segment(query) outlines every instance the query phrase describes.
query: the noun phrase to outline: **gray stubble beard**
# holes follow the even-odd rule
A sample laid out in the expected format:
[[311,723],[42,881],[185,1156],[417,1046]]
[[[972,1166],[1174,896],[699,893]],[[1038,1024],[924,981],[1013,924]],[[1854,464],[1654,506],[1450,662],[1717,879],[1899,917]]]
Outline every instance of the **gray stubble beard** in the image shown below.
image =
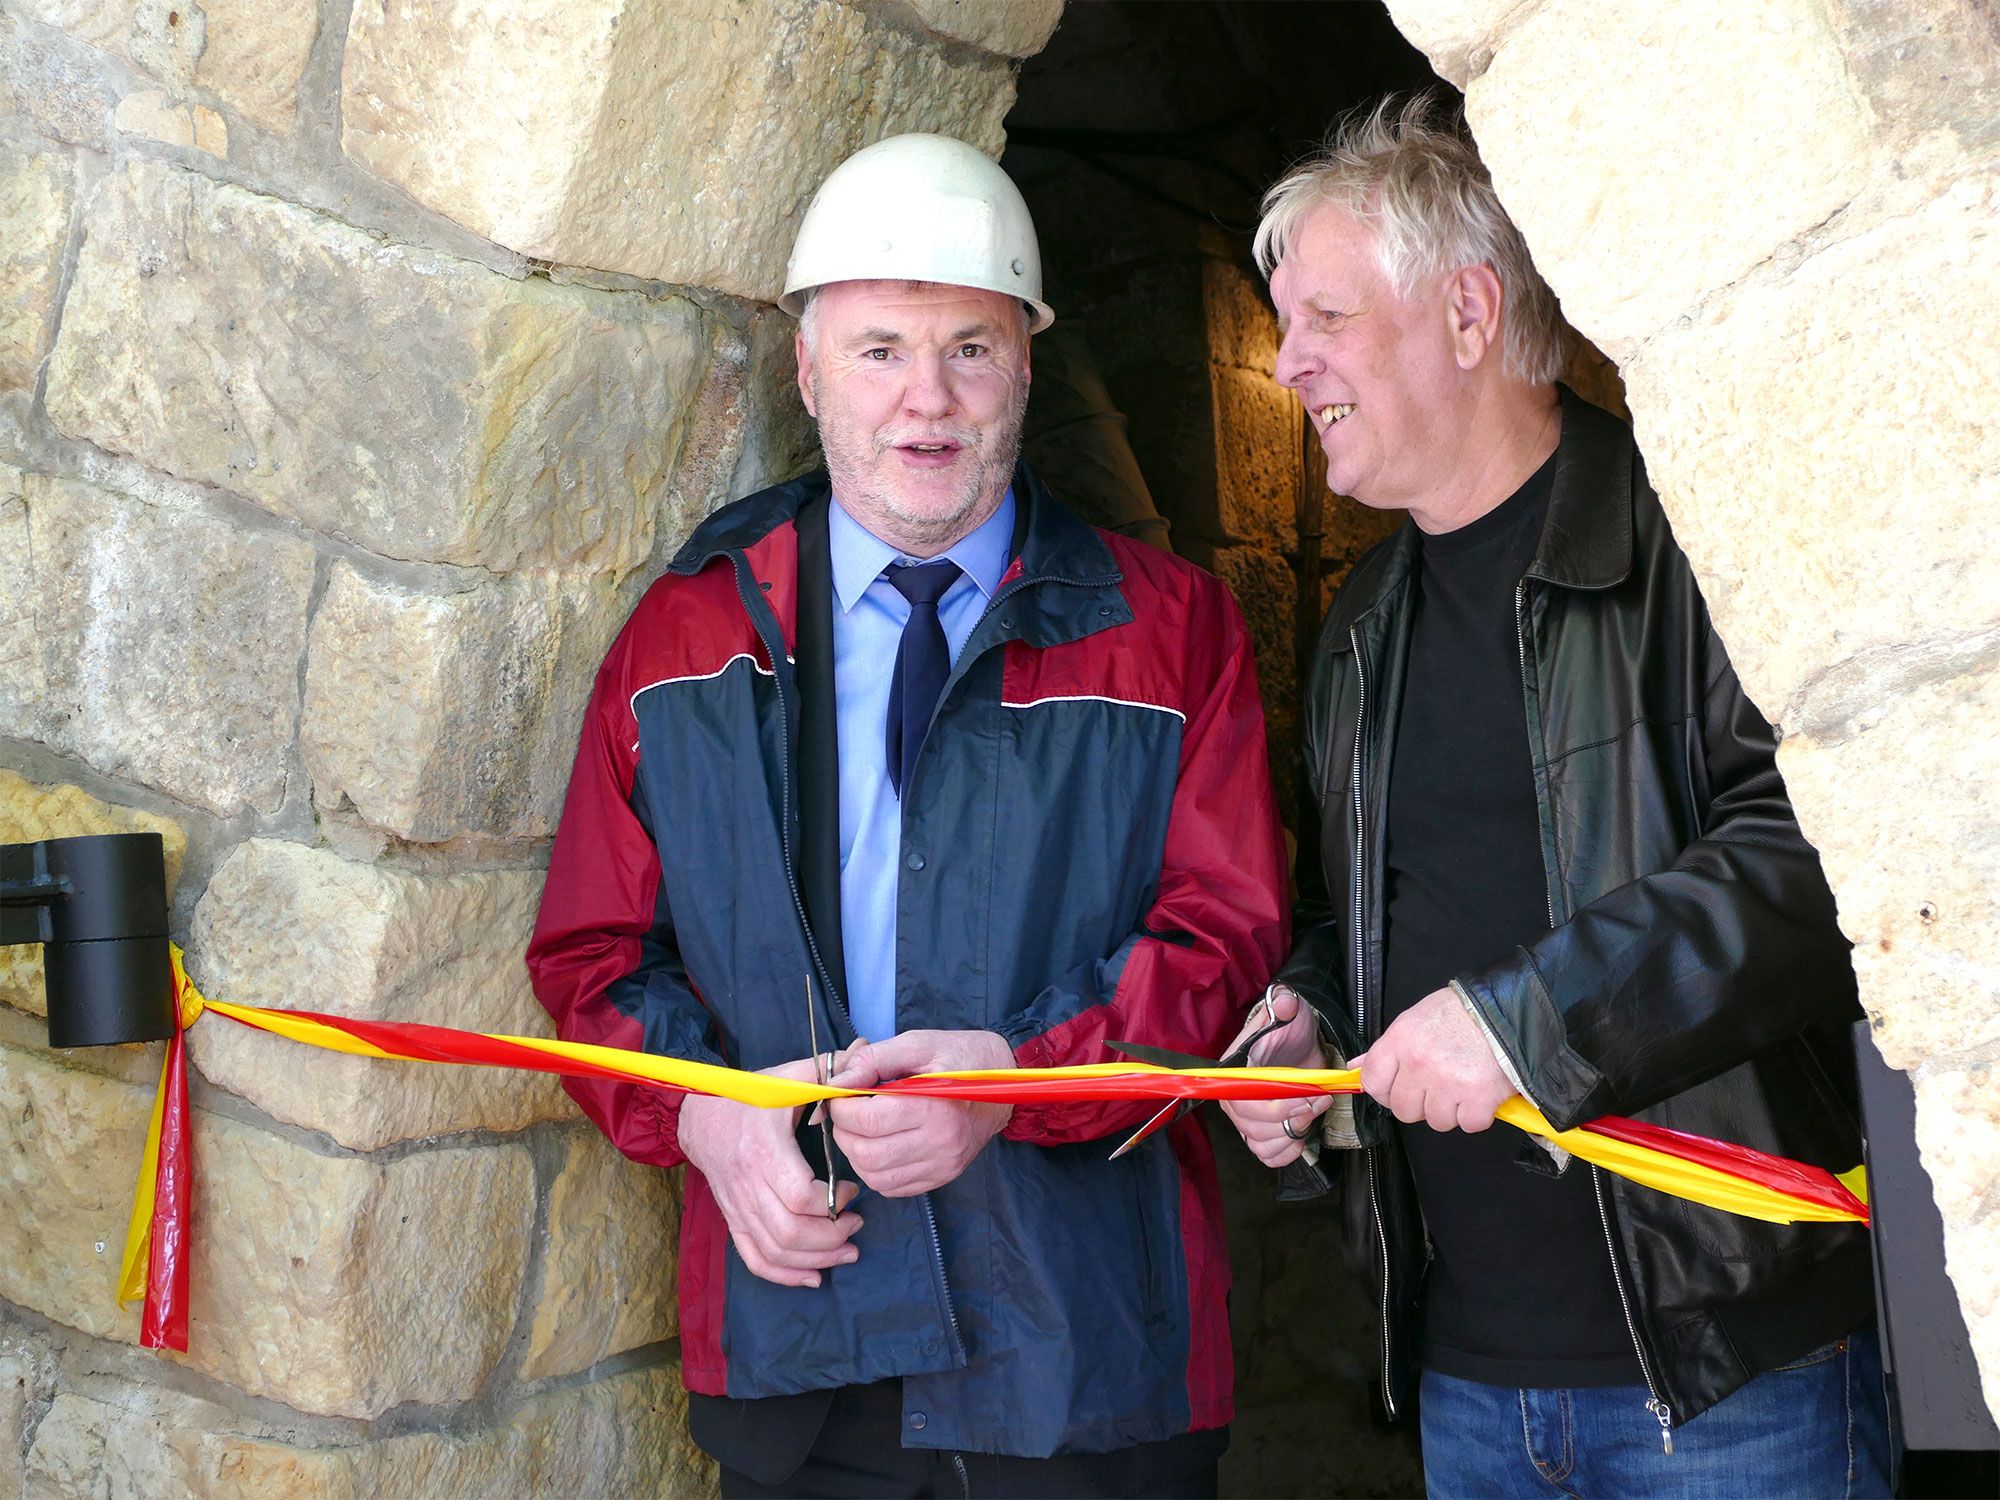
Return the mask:
[[[1025,380],[1018,383],[1002,423],[994,432],[994,446],[966,478],[965,502],[945,516],[917,517],[900,510],[893,502],[893,496],[879,492],[866,480],[870,468],[864,458],[880,455],[859,455],[837,436],[831,441],[823,423],[817,433],[835,494],[854,506],[864,506],[894,518],[906,541],[943,551],[992,515],[1010,483],[1018,460],[1029,387]],[[826,410],[816,374],[813,382],[816,407]]]

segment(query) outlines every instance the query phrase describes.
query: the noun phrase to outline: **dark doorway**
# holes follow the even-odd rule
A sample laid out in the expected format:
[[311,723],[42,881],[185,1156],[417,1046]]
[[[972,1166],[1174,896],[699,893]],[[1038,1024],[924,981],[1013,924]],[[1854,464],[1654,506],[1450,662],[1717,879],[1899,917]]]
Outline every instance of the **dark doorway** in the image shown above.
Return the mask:
[[[1026,450],[1058,492],[1098,523],[1166,546],[1221,575],[1237,594],[1256,640],[1276,778],[1289,827],[1298,830],[1297,680],[1300,641],[1309,643],[1325,598],[1361,554],[1398,522],[1325,493],[1323,463],[1297,402],[1271,380],[1276,322],[1249,251],[1262,190],[1318,143],[1339,113],[1389,92],[1443,87],[1378,4],[1145,3],[1141,0],[1073,0],[1048,48],[1023,66],[1005,161],[1036,214],[1056,329],[1039,340]],[[1347,1263],[1331,1202],[1278,1205],[1271,1175],[1254,1162],[1218,1115],[1215,1137],[1230,1217],[1239,1412],[1222,1478],[1225,1495],[1409,1495],[1422,1490],[1414,1431],[1377,1426],[1370,1383],[1375,1351],[1369,1295]]]

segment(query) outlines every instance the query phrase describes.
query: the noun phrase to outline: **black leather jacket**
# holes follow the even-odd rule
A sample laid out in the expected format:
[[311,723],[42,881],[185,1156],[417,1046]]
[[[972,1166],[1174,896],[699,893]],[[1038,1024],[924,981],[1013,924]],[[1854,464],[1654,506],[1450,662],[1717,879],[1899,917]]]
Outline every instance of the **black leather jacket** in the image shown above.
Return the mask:
[[[1775,734],[1741,688],[1624,424],[1565,390],[1554,488],[1535,561],[1516,591],[1517,630],[1552,930],[1537,942],[1454,979],[1499,1040],[1530,1097],[1559,1129],[1615,1112],[1845,1171],[1862,1160],[1849,1025],[1860,1015],[1847,949],[1817,854],[1800,833],[1774,760]],[[1708,1210],[1592,1170],[1605,1241],[1661,1425],[1690,1420],[1748,1379],[1860,1327],[1873,1311],[1867,1232],[1853,1225],[1773,1225]],[[1386,772],[1401,700],[1418,546],[1408,524],[1358,563],[1327,618],[1306,693],[1306,753],[1320,809],[1323,886],[1300,905],[1295,951],[1280,977],[1314,1002],[1352,1055],[1380,1032]],[[1349,1222],[1380,1305],[1382,1393],[1392,1414],[1408,1406],[1427,1240],[1404,1157],[1383,1113],[1361,1100],[1363,1150],[1344,1154]]]

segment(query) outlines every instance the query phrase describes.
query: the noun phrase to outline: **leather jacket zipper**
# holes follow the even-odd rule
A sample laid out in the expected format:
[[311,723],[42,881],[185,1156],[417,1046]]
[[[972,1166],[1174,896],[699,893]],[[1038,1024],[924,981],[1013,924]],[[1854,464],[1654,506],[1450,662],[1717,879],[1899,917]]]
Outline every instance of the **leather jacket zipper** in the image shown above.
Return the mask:
[[[1362,770],[1362,751],[1365,729],[1366,699],[1365,669],[1356,631],[1350,627],[1350,644],[1355,656],[1358,693],[1355,740],[1352,755],[1351,778],[1355,823],[1354,856],[1350,887],[1353,907],[1352,937],[1355,973],[1354,1001],[1358,1035],[1367,1036],[1365,1009],[1365,960],[1361,935],[1363,922],[1364,822]],[[1377,1152],[1372,1146],[1364,1149],[1371,1215],[1382,1256],[1382,1295],[1380,1303],[1383,1401],[1392,1421],[1398,1414],[1391,1376],[1390,1343],[1390,1262],[1389,1247],[1379,1201]]]
[[[1660,1424],[1664,1455],[1673,1454],[1672,1410],[1660,1393],[1641,1338],[1625,1283],[1622,1264],[1617,1251],[1604,1190],[1603,1173],[1593,1164],[1591,1171],[1597,1209],[1621,1309],[1649,1396],[1646,1408]],[[1514,599],[1518,656],[1524,697],[1526,692],[1528,668],[1525,639],[1525,593],[1527,581],[1525,577],[1517,583]],[[1545,877],[1545,898],[1551,929],[1558,925],[1553,893],[1547,889]]]

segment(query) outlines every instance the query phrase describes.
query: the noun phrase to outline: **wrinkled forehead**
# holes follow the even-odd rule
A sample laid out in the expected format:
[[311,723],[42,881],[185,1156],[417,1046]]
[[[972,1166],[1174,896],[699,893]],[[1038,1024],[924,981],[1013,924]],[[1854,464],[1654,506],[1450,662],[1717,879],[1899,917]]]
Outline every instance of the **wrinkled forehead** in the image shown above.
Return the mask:
[[1324,294],[1348,298],[1381,290],[1386,283],[1380,236],[1375,226],[1340,207],[1323,204],[1303,214],[1288,239],[1271,277],[1272,294],[1282,313],[1287,302],[1307,301]]
[[831,283],[818,288],[808,308],[808,321],[827,335],[845,336],[863,328],[909,336],[969,337],[975,332],[989,338],[1026,340],[1026,320],[1019,300],[991,290],[923,281],[891,280],[857,280]]

